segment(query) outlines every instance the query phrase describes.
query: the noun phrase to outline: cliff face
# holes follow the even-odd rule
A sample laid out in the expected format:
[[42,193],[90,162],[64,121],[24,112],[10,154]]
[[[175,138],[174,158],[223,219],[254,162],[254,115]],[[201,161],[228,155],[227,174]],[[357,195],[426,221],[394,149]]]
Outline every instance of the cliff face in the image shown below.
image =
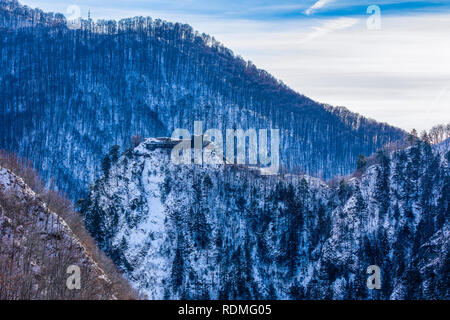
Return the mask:
[[138,134],[144,137],[170,136],[174,128],[184,128],[193,133],[193,121],[203,121],[204,129],[217,128],[221,130],[239,128],[280,129],[280,153],[282,166],[292,172],[305,172],[310,175],[328,178],[352,172],[359,154],[369,155],[387,143],[404,137],[404,132],[396,128],[370,120],[341,108],[335,108],[319,104],[293,91],[264,71],[238,57],[211,37],[194,32],[190,26],[142,17],[117,21],[82,21],[81,30],[69,30],[61,14],[48,14],[19,5],[15,0],[1,0],[0,8],[0,123],[8,125],[0,125],[0,148],[15,152],[32,161],[48,182],[53,177],[58,188],[69,194],[72,200],[77,200],[95,178],[104,155],[112,145],[117,144],[124,150],[128,147],[131,136]]
[[[48,209],[46,204],[18,177],[10,171],[0,167],[0,300],[90,299],[114,299],[119,297],[113,287],[113,282],[111,278],[92,258],[80,240],[75,235],[63,219]],[[81,287],[70,290],[67,285],[67,281],[74,273],[74,269],[67,269],[71,266],[77,266],[80,271],[80,281]],[[75,280],[70,282],[76,285]]]
[[[235,166],[175,165],[170,161],[170,149],[162,148],[160,139],[148,139],[136,148],[122,155],[92,188],[89,198],[83,205],[83,212],[89,229],[101,247],[116,263],[135,287],[154,299],[171,298],[259,299],[264,298],[287,299],[417,299],[450,298],[447,285],[449,237],[449,148],[435,151],[428,145],[420,142],[406,149],[387,154],[379,153],[374,164],[365,169],[363,173],[349,180],[343,180],[336,186],[330,187],[318,179],[305,176],[286,175],[282,177],[261,176],[257,171]],[[366,287],[367,269],[372,264],[381,268],[381,290],[370,290]]]

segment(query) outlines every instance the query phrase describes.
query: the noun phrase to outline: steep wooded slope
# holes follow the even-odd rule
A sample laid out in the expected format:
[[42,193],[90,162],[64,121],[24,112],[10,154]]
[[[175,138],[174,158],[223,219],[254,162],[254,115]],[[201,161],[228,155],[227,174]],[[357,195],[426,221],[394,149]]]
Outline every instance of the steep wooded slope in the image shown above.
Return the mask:
[[200,35],[187,25],[139,17],[117,21],[84,21],[80,30],[69,30],[61,14],[48,14],[22,6],[14,0],[0,0],[0,115],[0,147],[15,152],[32,161],[48,182],[53,176],[56,186],[76,200],[96,176],[103,156],[115,143],[126,149],[132,135],[138,134],[144,137],[170,136],[174,128],[187,128],[192,134],[194,120],[203,121],[203,129],[214,128],[224,129],[243,128],[267,129],[279,127],[281,139],[280,153],[283,166],[289,170],[327,178],[352,172],[359,154],[369,155],[390,141],[404,138],[404,132],[396,128],[367,119],[344,108],[335,108],[317,103],[289,88],[266,72],[245,61],[207,35]]
[[[256,170],[228,165],[174,165],[170,160],[170,151],[164,140],[149,139],[116,160],[102,178],[92,187],[90,197],[84,202],[83,212],[89,229],[101,247],[116,263],[135,287],[154,299],[202,298],[239,299],[275,298],[280,299],[448,299],[449,250],[450,242],[449,217],[450,178],[448,165],[450,158],[449,149],[433,150],[430,145],[418,141],[408,148],[390,153],[379,153],[374,163],[355,176],[330,187],[320,180],[306,176],[286,175],[282,177],[260,176]],[[368,290],[366,268],[375,264],[381,268],[382,286],[381,290]]]

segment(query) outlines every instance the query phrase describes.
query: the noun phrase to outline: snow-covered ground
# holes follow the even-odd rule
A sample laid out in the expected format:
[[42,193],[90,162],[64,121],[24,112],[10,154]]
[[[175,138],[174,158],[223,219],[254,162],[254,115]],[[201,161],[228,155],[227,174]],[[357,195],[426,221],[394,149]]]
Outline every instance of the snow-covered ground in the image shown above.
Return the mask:
[[[170,151],[158,139],[148,139],[133,150],[127,152],[113,165],[107,177],[98,181],[91,192],[89,208],[84,213],[88,226],[106,252],[111,256],[134,286],[152,299],[205,298],[271,298],[287,299],[298,298],[335,299],[354,298],[365,299],[378,298],[391,299],[448,297],[448,292],[439,285],[445,277],[448,258],[448,164],[424,145],[414,146],[380,158],[378,163],[366,169],[362,176],[342,181],[336,188],[331,188],[319,179],[306,176],[288,175],[281,177],[259,175],[257,171],[229,165],[174,165],[170,160]],[[372,291],[366,288],[367,266],[379,265],[383,273],[383,289]],[[435,251],[433,255],[423,248],[432,245]],[[427,270],[427,276],[417,278],[420,270]]]

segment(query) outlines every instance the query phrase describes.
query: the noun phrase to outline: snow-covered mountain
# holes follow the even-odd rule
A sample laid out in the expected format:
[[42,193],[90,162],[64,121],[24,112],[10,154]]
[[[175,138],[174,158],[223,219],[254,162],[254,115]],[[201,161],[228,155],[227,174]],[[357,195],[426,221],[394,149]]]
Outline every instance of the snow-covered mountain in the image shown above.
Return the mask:
[[222,130],[238,128],[280,129],[280,151],[282,166],[292,172],[305,172],[313,176],[328,178],[352,172],[359,154],[370,155],[388,142],[403,138],[405,134],[402,130],[368,119],[342,108],[336,108],[320,104],[292,90],[266,72],[237,56],[208,35],[197,33],[188,25],[140,17],[115,21],[99,21],[83,20],[80,30],[69,29],[62,14],[48,13],[22,6],[15,0],[0,0],[0,114],[0,148],[17,153],[33,162],[47,181],[53,178],[57,187],[68,194],[74,202],[96,177],[103,157],[112,145],[118,144],[124,151],[129,145],[130,137],[137,134],[146,137],[170,136],[175,128],[188,129],[192,134],[194,121],[203,121],[204,130],[215,128]]
[[[10,171],[0,166],[0,300],[90,299],[122,299],[133,298],[133,292],[123,280],[119,284],[117,276],[104,269],[105,265],[99,258],[98,252],[94,255],[95,243],[90,245],[85,239],[81,239],[76,235],[63,218],[52,212],[39,196],[19,177]],[[80,286],[70,290],[67,284],[69,277],[75,272],[74,266],[79,268],[80,274]]]
[[[128,151],[114,161],[92,188],[89,198],[83,202],[83,212],[88,228],[104,251],[113,259],[133,285],[153,299],[180,298],[260,299],[265,298],[288,299],[423,299],[449,298],[448,290],[450,230],[449,221],[449,149],[436,151],[429,145],[419,141],[408,148],[390,153],[379,152],[371,165],[351,178],[342,180],[333,187],[316,178],[295,175],[262,176],[256,170],[232,165],[175,165],[170,160],[171,145],[165,139],[147,139],[136,148]],[[375,264],[381,268],[381,290],[368,290],[366,268]]]
[[[64,16],[22,6],[15,0],[0,0],[0,148],[15,152],[32,161],[47,181],[77,200],[97,177],[102,176],[91,188],[88,197],[79,203],[90,232],[100,246],[134,286],[149,298],[292,299],[448,299],[449,252],[449,143],[443,143],[433,148],[422,141],[412,142],[408,148],[391,152],[380,152],[370,158],[369,164],[348,178],[328,184],[321,180],[351,173],[360,154],[371,155],[390,142],[406,138],[402,130],[363,117],[347,110],[318,103],[292,90],[266,72],[237,56],[208,35],[196,33],[190,26],[142,17],[113,21],[82,20],[80,29],[67,28]],[[94,245],[88,250],[74,230],[19,178],[0,167],[0,297],[13,298],[122,298],[107,288],[112,279],[93,255]],[[169,160],[173,141],[148,137],[169,136],[175,128],[184,128],[194,135],[194,121],[201,121],[204,129],[279,129],[282,175],[262,176],[257,169],[231,165],[176,165]],[[86,292],[66,291],[66,264],[80,264],[92,287]],[[381,290],[368,290],[366,269],[372,265],[380,266]],[[149,138],[137,146],[128,147],[134,134]]]

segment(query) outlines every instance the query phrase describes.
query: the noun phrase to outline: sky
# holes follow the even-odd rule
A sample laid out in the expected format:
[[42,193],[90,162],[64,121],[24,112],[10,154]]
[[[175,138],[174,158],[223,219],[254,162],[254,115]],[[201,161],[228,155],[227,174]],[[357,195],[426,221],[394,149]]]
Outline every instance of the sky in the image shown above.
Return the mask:
[[46,11],[60,12],[69,17],[77,13],[69,10],[73,5],[78,7],[83,18],[87,17],[89,10],[92,19],[118,19],[136,16],[149,16],[175,22],[187,23],[200,32],[212,35],[236,54],[266,70],[295,90],[319,102],[337,106],[344,106],[353,111],[382,122],[386,122],[409,131],[414,128],[419,131],[430,129],[433,125],[450,122],[450,0],[441,1],[349,0],[277,0],[273,1],[261,0],[18,0],[23,4]]

